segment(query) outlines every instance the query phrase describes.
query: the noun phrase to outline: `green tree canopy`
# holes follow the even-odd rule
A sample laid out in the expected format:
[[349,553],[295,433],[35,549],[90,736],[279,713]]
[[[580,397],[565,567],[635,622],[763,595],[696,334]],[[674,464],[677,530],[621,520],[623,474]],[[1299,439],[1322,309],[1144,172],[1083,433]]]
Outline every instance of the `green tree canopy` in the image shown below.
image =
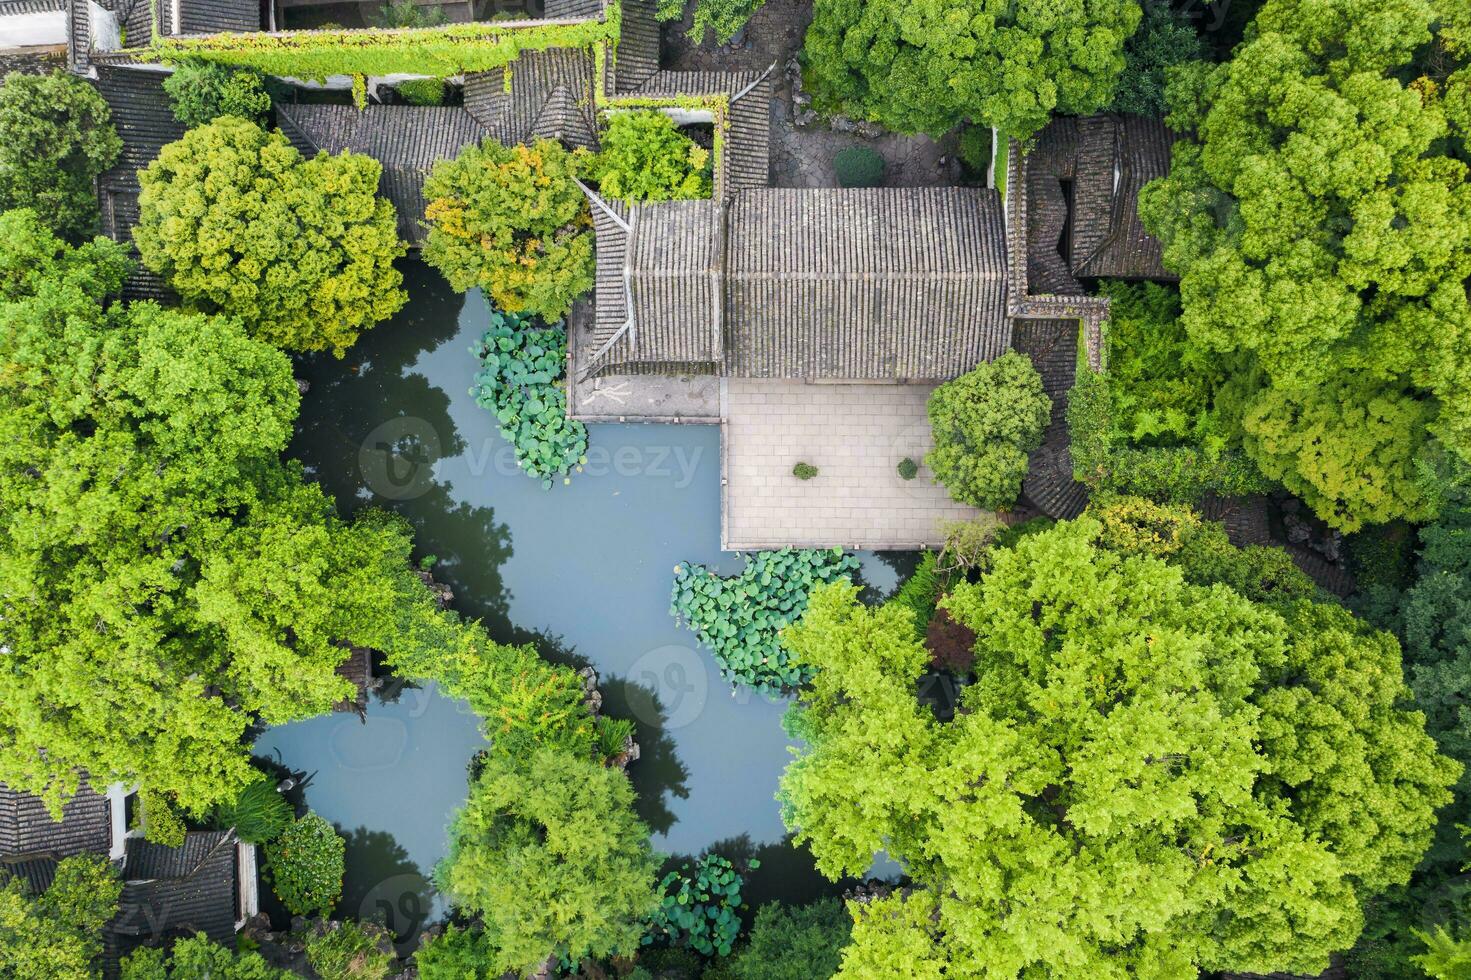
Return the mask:
[[925,459],[939,483],[944,485],[953,499],[987,509],[1005,509],[1015,504],[1027,469],[1028,454],[1041,444],[1043,430],[1048,421],[1051,405],[1039,375],[1026,355],[1010,350],[992,362],[982,363],[966,374],[938,387],[929,397],[927,409],[935,444]]
[[238,69],[211,62],[184,62],[166,77],[163,83],[175,118],[187,128],[204,125],[223,115],[232,115],[260,124],[270,112],[271,100],[261,76],[250,70]]
[[1202,970],[1318,972],[1331,951],[1351,945],[1361,926],[1363,899],[1408,876],[1424,848],[1457,767],[1436,754],[1418,714],[1400,707],[1406,695],[1394,639],[1365,630],[1339,607],[1304,603],[1274,609],[1256,605],[1226,588],[1192,585],[1176,569],[1154,558],[1120,555],[1099,545],[1102,524],[1088,517],[1022,538],[977,584],[960,584],[942,605],[977,634],[975,676],[952,723],[941,723],[913,694],[928,657],[901,608],[863,609],[845,583],[820,588],[786,639],[800,661],[822,665],[791,726],[808,744],[781,780],[784,817],[827,875],[861,874],[880,848],[903,862],[917,887],[860,907],[841,975],[1180,977]]
[[1109,105],[1124,64],[1123,47],[1142,17],[1138,0],[928,0],[818,0],[805,41],[805,76],[819,104],[871,119],[897,132],[924,132],[937,137],[965,119],[990,125],[1023,139],[1044,127],[1053,112],[1087,114]]
[[1111,109],[1115,111],[1153,117],[1163,115],[1166,110],[1165,88],[1169,72],[1175,67],[1199,60],[1203,57],[1204,47],[1185,10],[1199,15],[1200,11],[1193,8],[1175,10],[1167,0],[1144,0],[1142,22],[1125,44],[1124,53],[1125,66],[1120,76]]
[[[104,247],[59,250],[34,238],[6,236],[0,244],[0,270],[15,267],[17,255],[49,254],[57,279],[0,277],[0,357],[6,382],[0,386],[0,595],[6,596],[0,638],[8,653],[0,697],[0,781],[44,795],[54,804],[75,787],[78,768],[100,781],[131,780],[199,815],[211,804],[230,801],[256,775],[239,740],[252,721],[277,724],[324,712],[351,690],[333,671],[346,655],[342,642],[392,650],[403,609],[430,601],[408,567],[409,537],[402,525],[372,516],[347,524],[335,517],[330,499],[278,456],[290,436],[299,398],[287,358],[224,317],[162,309],[151,303],[102,307],[95,294],[118,279],[117,252]],[[28,219],[7,214],[5,230]]]
[[0,975],[13,980],[91,980],[98,975],[96,960],[104,950],[100,936],[103,926],[116,915],[122,885],[110,863],[100,855],[81,855],[60,861],[51,885],[40,895],[31,894],[24,880],[0,869]]
[[[1165,264],[1182,275],[1183,324],[1193,344],[1216,354],[1247,354],[1260,366],[1267,391],[1257,395],[1256,417],[1273,435],[1247,445],[1265,471],[1281,471],[1288,485],[1307,495],[1322,517],[1347,529],[1376,507],[1379,520],[1424,514],[1401,471],[1423,438],[1423,424],[1464,455],[1471,450],[1471,309],[1464,282],[1471,276],[1471,185],[1466,164],[1453,156],[1453,99],[1430,81],[1412,82],[1414,54],[1429,44],[1437,17],[1432,0],[1406,0],[1385,6],[1348,0],[1267,0],[1230,62],[1219,66],[1195,65],[1178,71],[1169,89],[1173,125],[1197,135],[1176,144],[1170,175],[1149,185],[1140,197],[1140,216],[1163,241]],[[1290,446],[1320,440],[1337,448],[1330,462]],[[1383,426],[1396,426],[1399,445],[1387,452]]]
[[203,934],[177,940],[169,950],[144,947],[131,953],[122,961],[121,980],[249,980],[295,980],[297,974],[270,966],[260,954],[253,951],[237,952],[214,942]]
[[762,905],[757,911],[747,944],[730,963],[729,972],[738,980],[822,980],[837,973],[843,948],[847,945],[854,921],[841,902],[834,898],[825,898],[806,906],[790,906],[775,902]]
[[594,254],[588,203],[575,181],[582,167],[581,158],[550,139],[537,138],[530,146],[505,147],[488,138],[483,144],[466,148],[456,159],[437,163],[424,184],[428,232],[423,251],[424,260],[441,272],[456,291],[483,287],[500,310],[557,319],[565,315],[575,299],[593,287]]
[[601,194],[627,202],[709,198],[713,191],[710,153],[684,134],[669,116],[656,110],[618,112],[613,115],[602,137],[602,149],[593,159],[589,174],[598,182]]
[[340,357],[362,332],[399,310],[406,300],[400,272],[392,264],[407,251],[398,239],[393,205],[377,196],[382,167],[370,157],[347,152],[304,160],[279,131],[269,133],[239,117],[223,116],[167,146],[141,174],[140,218],[133,232],[143,263],[164,278],[194,309],[236,316],[255,337],[289,351],[331,350]]
[[436,882],[458,908],[480,915],[485,945],[494,950],[493,970],[531,972],[554,953],[575,958],[636,951],[646,918],[658,904],[654,877],[657,865],[649,846],[647,828],[634,816],[632,790],[624,773],[564,750],[545,748],[518,758],[496,753],[485,758],[482,772],[472,781],[468,802],[452,821],[450,853],[436,871]]
[[94,189],[94,179],[117,161],[123,146],[113,126],[108,106],[92,85],[75,75],[58,71],[48,76],[8,74],[0,85],[0,209],[31,208],[55,233],[75,240],[97,231],[99,211]]

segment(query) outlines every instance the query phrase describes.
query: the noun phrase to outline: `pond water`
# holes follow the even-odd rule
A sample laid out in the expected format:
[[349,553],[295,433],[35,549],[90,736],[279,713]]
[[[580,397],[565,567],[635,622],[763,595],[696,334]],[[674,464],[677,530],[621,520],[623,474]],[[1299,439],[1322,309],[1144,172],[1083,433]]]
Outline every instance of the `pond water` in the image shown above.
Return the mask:
[[[480,294],[454,295],[432,271],[411,263],[406,269],[411,300],[403,314],[369,332],[341,361],[323,357],[301,372],[310,382],[292,451],[348,512],[363,506],[390,507],[414,524],[419,554],[436,556],[435,577],[453,587],[457,611],[483,620],[497,640],[536,643],[549,658],[597,668],[607,713],[635,719],[643,757],[628,770],[658,851],[692,856],[712,846],[730,858],[745,854],[762,860],[746,891],[753,904],[775,897],[802,902],[835,888],[817,876],[805,851],[788,847],[773,794],[790,752],[779,721],[786,704],[732,689],[720,679],[709,654],[668,613],[674,564],[690,559],[733,573],[741,560],[719,550],[719,431],[714,425],[593,425],[587,469],[547,491],[520,471],[491,414],[468,395],[478,365],[470,349],[487,327],[487,310]],[[267,730],[255,749],[311,776],[305,800],[349,837],[349,870],[340,911],[350,915],[384,914],[403,936],[439,906],[427,877],[445,850],[445,823],[466,795],[466,763],[483,742],[474,716],[463,706],[431,690],[408,689],[370,706],[365,723],[350,715],[329,716]],[[863,555],[865,582],[885,592],[892,587],[904,556]]]

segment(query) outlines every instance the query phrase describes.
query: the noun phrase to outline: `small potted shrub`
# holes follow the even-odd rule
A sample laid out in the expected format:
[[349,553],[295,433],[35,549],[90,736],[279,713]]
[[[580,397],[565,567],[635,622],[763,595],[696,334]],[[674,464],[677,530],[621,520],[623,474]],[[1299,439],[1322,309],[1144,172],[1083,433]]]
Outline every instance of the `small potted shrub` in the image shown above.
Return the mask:
[[809,480],[817,475],[819,471],[817,467],[805,462],[798,462],[793,468],[792,473],[797,479],[805,481]]
[[918,465],[912,458],[906,457],[898,463],[897,468],[898,475],[904,480],[908,481],[914,479],[918,472]]

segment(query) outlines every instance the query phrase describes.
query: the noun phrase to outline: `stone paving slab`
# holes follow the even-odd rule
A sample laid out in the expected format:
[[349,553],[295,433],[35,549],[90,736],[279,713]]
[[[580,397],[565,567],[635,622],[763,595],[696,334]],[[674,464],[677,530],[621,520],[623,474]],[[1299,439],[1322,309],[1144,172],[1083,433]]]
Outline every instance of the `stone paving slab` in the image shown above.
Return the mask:
[[[942,526],[951,521],[976,519],[987,512],[951,501],[921,461],[933,444],[924,406],[934,386],[885,384],[838,385],[734,379],[726,381],[725,424],[722,445],[725,481],[722,538],[726,550],[748,550],[789,545],[809,547],[840,546],[856,549],[910,549],[940,544]],[[921,464],[918,476],[907,482],[898,475],[897,464],[906,456]],[[806,462],[819,468],[818,476],[804,482],[791,475],[797,462]]]

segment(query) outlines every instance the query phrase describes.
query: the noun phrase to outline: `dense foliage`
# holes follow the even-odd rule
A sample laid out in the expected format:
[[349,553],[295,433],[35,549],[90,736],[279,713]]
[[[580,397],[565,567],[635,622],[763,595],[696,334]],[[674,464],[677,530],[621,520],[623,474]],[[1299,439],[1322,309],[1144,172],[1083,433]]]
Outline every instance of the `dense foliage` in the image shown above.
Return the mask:
[[[253,721],[278,724],[324,712],[352,690],[334,671],[347,652],[339,642],[391,650],[400,643],[394,617],[407,598],[430,601],[407,565],[411,541],[401,525],[370,515],[348,524],[334,517],[329,498],[279,457],[291,434],[299,397],[287,358],[228,319],[140,304],[102,306],[126,267],[119,247],[98,242],[69,252],[23,216],[5,215],[0,254],[0,357],[7,367],[0,400],[0,589],[5,595],[6,710],[0,717],[0,780],[58,801],[75,788],[78,769],[136,782],[195,815],[234,796],[256,777],[240,738]],[[25,276],[13,271],[37,260]]]
[[81,855],[59,861],[52,884],[40,895],[31,894],[25,880],[0,867],[0,975],[13,980],[90,980],[97,975],[97,959],[104,950],[100,937],[102,928],[116,914],[122,885],[107,859],[97,855]]
[[345,841],[325,818],[309,811],[290,825],[281,835],[264,846],[265,865],[264,874],[276,895],[292,915],[329,916],[341,895],[345,866]]
[[[696,43],[704,43],[708,34],[713,34],[716,42],[723,45],[730,41],[746,24],[758,9],[764,6],[765,0],[696,0],[692,27],[687,36]],[[659,0],[656,10],[657,19],[662,21],[679,20],[683,15],[687,0]]]
[[838,971],[842,949],[848,942],[852,926],[852,919],[840,901],[831,898],[819,900],[810,905],[797,907],[776,903],[765,904],[758,910],[746,945],[731,961],[730,974],[737,980],[808,980],[831,977]]
[[116,162],[123,146],[112,124],[109,107],[92,85],[75,75],[58,71],[48,76],[8,74],[0,85],[0,210],[29,207],[55,234],[75,240],[97,231],[99,214],[93,181]]
[[565,380],[567,346],[565,330],[559,325],[543,328],[533,326],[529,317],[505,313],[492,307],[489,328],[474,351],[481,364],[472,392],[477,403],[495,413],[502,437],[514,448],[517,465],[549,490],[555,477],[563,477],[586,462],[587,432],[584,423],[568,418]]
[[321,980],[386,980],[396,960],[393,945],[393,935],[377,924],[346,920],[339,922],[317,922],[307,935],[305,945],[308,963]]
[[726,579],[702,565],[686,562],[675,565],[670,614],[693,630],[701,642],[713,652],[722,677],[734,684],[745,684],[765,693],[799,687],[812,673],[797,666],[777,638],[782,629],[801,617],[813,586],[856,574],[859,560],[838,550],[783,549],[753,553],[740,573]]
[[1185,11],[1175,9],[1168,0],[1143,0],[1143,20],[1124,46],[1124,69],[1120,75],[1111,107],[1112,111],[1154,117],[1162,116],[1166,110],[1166,83],[1170,69],[1202,59],[1204,52],[1202,42]]
[[1123,46],[1141,19],[1139,0],[943,0],[919,5],[903,0],[818,0],[804,44],[805,77],[819,105],[878,122],[896,132],[923,132],[938,137],[963,120],[982,122],[1018,138],[1027,138],[1045,125],[1052,113],[1087,114],[1109,105],[1124,64]]
[[1248,451],[1335,526],[1350,530],[1367,518],[1424,517],[1424,503],[1406,474],[1424,459],[1427,429],[1463,454],[1471,451],[1471,386],[1466,383],[1465,352],[1471,345],[1471,307],[1464,284],[1471,272],[1471,190],[1465,162],[1455,157],[1464,89],[1415,76],[1415,54],[1429,45],[1439,15],[1433,0],[1407,0],[1387,6],[1342,0],[1267,0],[1229,63],[1181,68],[1169,88],[1173,124],[1197,135],[1176,145],[1170,175],[1145,188],[1139,213],[1164,243],[1165,264],[1182,275],[1183,326],[1192,345],[1214,354],[1239,356],[1259,368],[1244,414]]
[[430,77],[409,79],[398,83],[396,89],[400,97],[409,105],[422,106],[437,106],[444,103],[446,95],[446,85],[442,79]]
[[501,973],[492,969],[491,964],[498,956],[490,936],[484,930],[477,928],[463,928],[450,922],[441,933],[425,938],[413,956],[420,980],[495,980]]
[[252,71],[231,68],[207,62],[185,62],[166,77],[163,83],[174,117],[187,128],[205,125],[224,115],[236,116],[263,125],[271,109],[271,100],[261,76]]
[[670,116],[656,110],[631,110],[612,113],[601,137],[601,149],[591,164],[590,174],[604,195],[628,202],[710,198],[713,189],[711,153],[683,134]]
[[783,635],[800,664],[822,665],[791,719],[792,732],[809,744],[781,780],[784,816],[826,875],[861,874],[880,849],[903,863],[917,888],[854,907],[857,920],[840,975],[1040,974],[1186,976],[1201,970],[1317,972],[1359,933],[1364,900],[1408,876],[1424,848],[1457,767],[1435,753],[1418,713],[1407,711],[1394,639],[1368,630],[1337,606],[1310,602],[1258,605],[1226,588],[1198,586],[1156,558],[1120,554],[1102,545],[1103,524],[1086,517],[1023,537],[976,583],[957,584],[943,606],[977,635],[975,674],[951,723],[941,723],[913,694],[927,658],[907,614],[892,606],[866,611],[846,584],[817,589],[802,620]]
[[144,265],[161,275],[194,309],[239,317],[254,336],[289,351],[331,350],[340,357],[364,331],[403,307],[402,276],[392,264],[407,251],[398,239],[393,205],[376,195],[382,168],[373,158],[350,152],[304,160],[280,132],[267,133],[247,120],[226,116],[191,131],[165,149],[140,175],[139,222],[133,233]]
[[222,829],[233,829],[241,840],[247,843],[262,844],[276,839],[290,827],[294,819],[292,807],[278,789],[274,780],[267,778],[260,778],[246,785],[232,802],[215,807],[212,816],[214,824]]
[[986,509],[1007,509],[1016,502],[1027,467],[1029,454],[1041,444],[1042,434],[1050,416],[1051,402],[1031,361],[1018,351],[1010,351],[937,388],[930,396],[927,409],[935,446],[924,458],[938,482],[945,486],[952,499]]
[[[741,928],[743,874],[729,861],[717,854],[709,853],[701,857],[692,867],[687,863],[665,875],[660,883],[661,903],[649,920],[643,943],[665,942],[671,945],[687,945],[705,956],[726,956],[730,954]],[[746,865],[750,869],[759,868],[759,862],[753,859]]]
[[480,287],[488,292],[493,306],[507,312],[558,319],[566,315],[573,301],[593,286],[594,258],[588,203],[575,181],[582,163],[559,143],[538,137],[530,146],[505,147],[492,140],[464,149],[457,158],[437,163],[424,183],[428,232],[423,249],[423,260],[440,271],[457,291]]
[[623,773],[562,750],[541,749],[520,758],[492,754],[471,784],[468,802],[452,821],[450,852],[435,873],[437,885],[459,909],[479,915],[485,945],[494,951],[489,965],[495,976],[509,970],[530,973],[554,954],[574,958],[631,952],[638,947],[643,921],[659,903],[654,888],[655,860],[649,847],[647,829],[633,813],[633,791]]
[[270,966],[259,953],[252,951],[236,952],[214,942],[201,933],[175,941],[170,949],[147,947],[139,948],[123,959],[121,971],[121,980],[249,980],[295,980],[296,974]]

